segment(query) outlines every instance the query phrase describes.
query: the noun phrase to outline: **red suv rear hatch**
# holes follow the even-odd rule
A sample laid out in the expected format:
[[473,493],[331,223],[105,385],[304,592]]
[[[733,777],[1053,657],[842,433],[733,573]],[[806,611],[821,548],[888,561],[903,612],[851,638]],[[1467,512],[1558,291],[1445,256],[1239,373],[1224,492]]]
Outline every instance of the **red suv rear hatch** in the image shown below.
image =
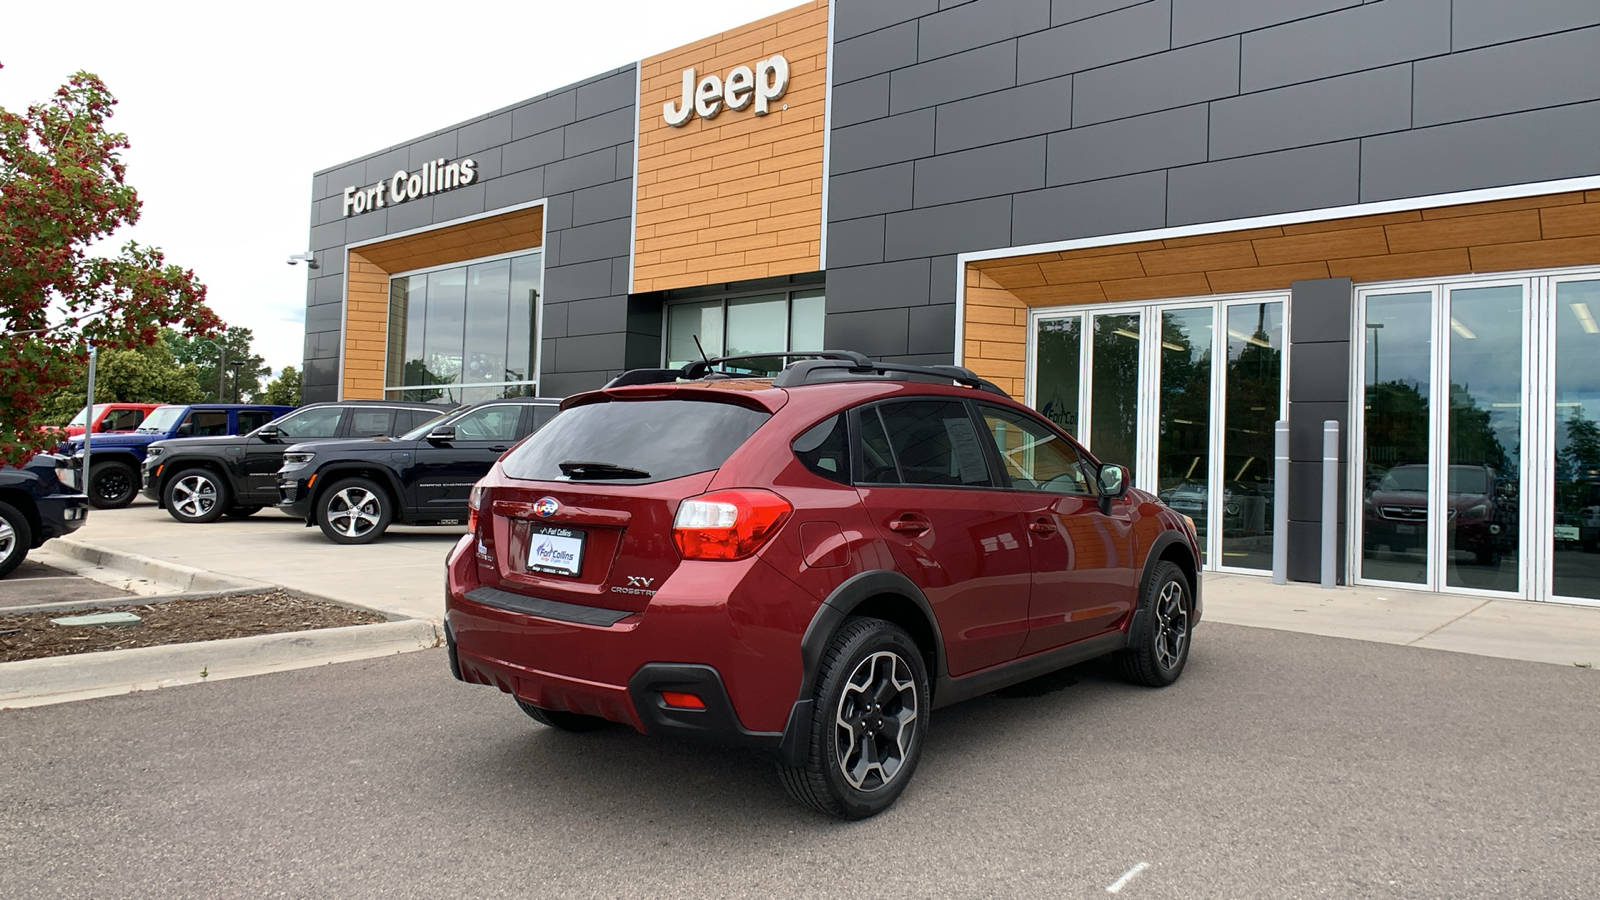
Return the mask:
[[681,500],[705,492],[717,470],[771,415],[769,407],[745,394],[668,387],[587,394],[500,462],[505,480],[495,482],[481,501],[479,535],[494,559],[499,589],[561,602],[634,612],[641,612],[681,561],[673,540],[673,523]]

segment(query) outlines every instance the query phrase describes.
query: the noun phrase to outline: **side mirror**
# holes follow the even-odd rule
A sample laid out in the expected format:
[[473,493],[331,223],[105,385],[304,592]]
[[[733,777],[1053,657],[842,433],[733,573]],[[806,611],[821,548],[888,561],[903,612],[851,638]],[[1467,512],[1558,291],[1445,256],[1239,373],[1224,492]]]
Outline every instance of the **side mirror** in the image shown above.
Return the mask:
[[1125,467],[1117,465],[1104,465],[1100,470],[1098,480],[1100,491],[1100,508],[1103,513],[1109,513],[1111,501],[1124,495],[1128,488],[1128,472]]
[[432,443],[448,443],[456,440],[456,430],[453,426],[446,425],[433,428],[426,436],[426,440]]
[[192,435],[193,431],[193,423],[183,423],[178,428],[176,432],[178,436],[185,436]]
[[96,427],[95,431],[106,433],[112,432],[114,424],[111,420],[102,420]]
[[269,424],[261,427],[256,433],[261,440],[268,442],[275,442],[279,440],[282,435],[278,426],[274,424]]

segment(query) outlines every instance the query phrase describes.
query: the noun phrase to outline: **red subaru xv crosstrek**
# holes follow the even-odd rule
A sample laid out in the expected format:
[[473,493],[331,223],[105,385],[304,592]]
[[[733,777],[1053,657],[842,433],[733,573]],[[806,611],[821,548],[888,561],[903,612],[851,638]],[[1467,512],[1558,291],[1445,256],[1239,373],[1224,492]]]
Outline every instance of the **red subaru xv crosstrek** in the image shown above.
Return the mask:
[[1129,485],[1125,468],[1100,463],[1054,425],[964,368],[884,365],[850,352],[825,352],[787,365],[773,378],[736,374],[750,359],[707,360],[676,369],[631,371],[598,391],[573,395],[547,426],[507,454],[473,490],[471,528],[448,557],[446,632],[451,670],[462,681],[498,686],[540,723],[574,732],[622,722],[646,734],[685,737],[770,750],[792,796],[822,812],[864,819],[890,806],[910,780],[927,737],[930,710],[1109,653],[1133,682],[1162,687],[1180,677],[1200,614],[1198,545],[1191,521]]

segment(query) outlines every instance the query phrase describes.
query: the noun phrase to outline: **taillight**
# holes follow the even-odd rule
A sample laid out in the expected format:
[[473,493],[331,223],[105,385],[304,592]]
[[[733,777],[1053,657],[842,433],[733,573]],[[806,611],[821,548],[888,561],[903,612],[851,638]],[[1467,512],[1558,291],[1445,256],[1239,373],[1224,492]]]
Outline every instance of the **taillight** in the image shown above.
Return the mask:
[[469,513],[467,527],[468,533],[476,533],[477,528],[479,509],[486,490],[480,483],[474,485],[470,490],[468,500]]
[[673,540],[683,559],[736,560],[750,556],[777,530],[792,512],[792,505],[780,496],[769,491],[754,489],[737,489],[716,492],[685,500],[678,507],[673,526]]

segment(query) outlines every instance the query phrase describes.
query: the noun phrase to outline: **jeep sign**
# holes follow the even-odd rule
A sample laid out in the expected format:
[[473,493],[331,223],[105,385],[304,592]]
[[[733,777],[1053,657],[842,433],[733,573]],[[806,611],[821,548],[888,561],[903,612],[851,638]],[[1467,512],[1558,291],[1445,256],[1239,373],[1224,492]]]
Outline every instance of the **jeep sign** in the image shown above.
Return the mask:
[[695,68],[684,69],[682,75],[682,96],[676,103],[669,101],[663,105],[663,115],[667,124],[676,127],[685,125],[695,113],[706,120],[715,117],[724,105],[730,110],[741,110],[754,100],[754,114],[760,116],[769,113],[769,104],[784,94],[789,78],[789,67],[785,57],[778,54],[756,63],[753,70],[750,66],[737,66],[729,71],[725,80],[714,74],[707,75],[697,81]]

